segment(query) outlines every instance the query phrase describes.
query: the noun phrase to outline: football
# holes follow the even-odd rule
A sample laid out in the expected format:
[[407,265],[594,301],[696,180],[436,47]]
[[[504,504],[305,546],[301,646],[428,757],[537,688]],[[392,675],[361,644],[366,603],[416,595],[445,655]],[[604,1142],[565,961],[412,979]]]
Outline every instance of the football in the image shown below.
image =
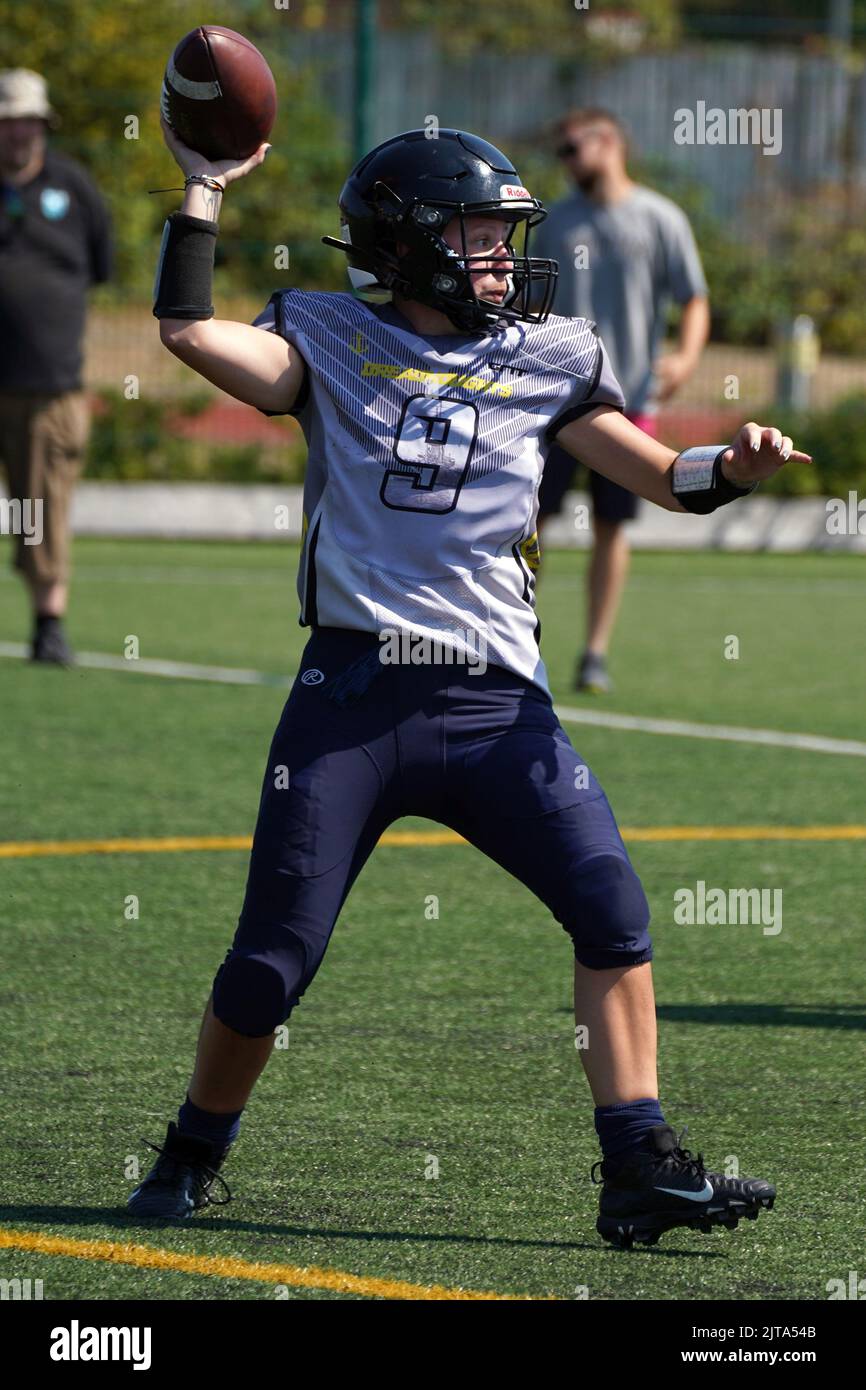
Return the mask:
[[183,37],[176,46],[166,66],[161,98],[162,114],[184,144],[211,160],[245,159],[269,138],[277,112],[276,86],[270,67],[260,51],[240,33],[218,25],[201,25]]

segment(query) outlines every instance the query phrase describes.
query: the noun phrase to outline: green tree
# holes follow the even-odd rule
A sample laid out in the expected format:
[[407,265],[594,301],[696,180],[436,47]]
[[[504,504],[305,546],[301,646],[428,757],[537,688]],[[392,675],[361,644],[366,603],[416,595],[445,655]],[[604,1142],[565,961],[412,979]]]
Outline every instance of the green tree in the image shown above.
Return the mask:
[[620,51],[620,44],[628,41],[625,20],[639,20],[641,46],[670,44],[678,35],[678,0],[576,0],[497,0],[498,3],[469,5],[463,0],[438,0],[434,6],[427,0],[380,0],[383,21],[395,27],[422,27],[433,30],[446,50],[462,55],[478,49],[530,55],[536,51],[555,52],[563,59],[596,58]]
[[[152,288],[160,231],[166,214],[180,206],[181,193],[148,194],[149,189],[178,186],[181,172],[164,145],[158,118],[164,64],[178,40],[201,19],[199,9],[184,0],[62,0],[43,11],[16,0],[2,0],[0,7],[0,67],[30,67],[44,75],[62,124],[51,137],[53,147],[81,161],[99,186],[112,211],[118,255],[114,285],[98,293],[104,299],[148,298]],[[267,293],[274,288],[311,282],[343,288],[346,275],[337,255],[320,244],[321,234],[338,230],[336,199],[347,166],[349,147],[317,93],[313,74],[292,63],[291,30],[284,11],[239,0],[209,0],[207,20],[240,30],[263,51],[275,74],[280,106],[267,165],[231,187],[222,212],[217,262],[230,273],[217,288]],[[289,270],[275,270],[274,247],[288,246]]]

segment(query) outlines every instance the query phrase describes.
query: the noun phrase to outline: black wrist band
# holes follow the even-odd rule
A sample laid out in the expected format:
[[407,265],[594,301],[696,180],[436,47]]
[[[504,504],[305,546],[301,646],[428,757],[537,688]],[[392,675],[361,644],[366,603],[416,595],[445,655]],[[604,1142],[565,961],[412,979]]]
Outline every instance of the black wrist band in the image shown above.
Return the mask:
[[672,493],[686,510],[695,514],[708,514],[723,505],[753,492],[758,484],[754,483],[744,488],[739,488],[729,482],[721,470],[721,458],[731,445],[714,445],[710,446],[695,446],[685,450],[674,460],[671,477]]
[[212,285],[216,238],[218,233],[218,224],[176,211],[168,217],[165,224],[155,280],[153,313],[157,318],[206,319],[213,318]]

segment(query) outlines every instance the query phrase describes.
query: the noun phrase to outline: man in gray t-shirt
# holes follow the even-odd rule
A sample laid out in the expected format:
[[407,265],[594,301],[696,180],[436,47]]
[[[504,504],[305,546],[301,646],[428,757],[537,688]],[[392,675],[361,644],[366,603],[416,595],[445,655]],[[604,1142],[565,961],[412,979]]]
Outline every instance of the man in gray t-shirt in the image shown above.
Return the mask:
[[[612,113],[593,108],[568,111],[557,124],[558,153],[575,184],[575,192],[552,207],[547,219],[534,233],[533,254],[555,258],[560,263],[555,312],[595,321],[623,391],[628,417],[655,436],[657,403],[668,398],[693,372],[709,331],[707,289],[696,244],[686,216],[671,200],[628,178],[627,142],[621,123]],[[588,580],[588,625],[585,649],[578,666],[576,687],[593,691],[610,691],[606,654],[628,568],[629,548],[623,523],[637,515],[637,497],[595,472],[590,472],[594,533]],[[558,512],[575,473],[574,459],[555,445],[547,458],[540,491],[539,531],[547,517]],[[670,302],[683,306],[677,351],[658,357]]]

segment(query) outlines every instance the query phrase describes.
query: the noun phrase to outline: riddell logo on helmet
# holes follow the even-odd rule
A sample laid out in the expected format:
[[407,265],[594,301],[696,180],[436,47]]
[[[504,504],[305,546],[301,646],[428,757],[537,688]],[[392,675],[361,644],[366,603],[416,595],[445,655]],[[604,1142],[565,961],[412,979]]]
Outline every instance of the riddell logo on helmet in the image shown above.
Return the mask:
[[531,195],[528,190],[519,185],[502,185],[500,188],[500,198],[503,200],[531,200]]

